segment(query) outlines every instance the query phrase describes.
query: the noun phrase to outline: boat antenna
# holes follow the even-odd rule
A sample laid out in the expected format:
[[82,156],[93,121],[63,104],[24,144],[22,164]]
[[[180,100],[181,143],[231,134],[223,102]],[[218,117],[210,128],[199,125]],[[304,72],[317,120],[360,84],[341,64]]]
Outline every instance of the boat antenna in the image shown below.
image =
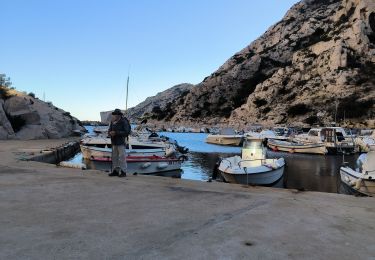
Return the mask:
[[128,105],[128,91],[129,85],[130,71],[130,66],[129,64],[128,75],[127,79],[126,94],[126,105],[125,110],[127,113]]

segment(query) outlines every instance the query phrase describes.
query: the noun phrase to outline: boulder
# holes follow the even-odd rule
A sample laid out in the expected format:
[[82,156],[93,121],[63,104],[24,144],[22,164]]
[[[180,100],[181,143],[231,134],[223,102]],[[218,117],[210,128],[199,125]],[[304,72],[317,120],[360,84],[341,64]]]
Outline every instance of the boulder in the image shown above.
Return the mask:
[[7,139],[13,137],[14,137],[14,132],[12,127],[5,113],[4,108],[4,100],[2,99],[0,99],[0,139]]
[[[46,133],[45,129],[46,128],[41,125],[25,125],[21,130],[16,133],[17,140],[18,139],[24,140],[39,139],[47,139],[48,137],[47,133]],[[59,138],[62,136],[58,136],[55,138]]]
[[56,139],[71,136],[74,130],[84,131],[83,127],[79,125],[78,120],[70,115],[69,113],[57,108],[50,103],[47,103],[22,93],[18,93],[1,103],[0,104],[0,122],[2,122],[0,129],[0,139],[6,139],[12,137],[23,140],[30,139],[42,139],[51,138]]

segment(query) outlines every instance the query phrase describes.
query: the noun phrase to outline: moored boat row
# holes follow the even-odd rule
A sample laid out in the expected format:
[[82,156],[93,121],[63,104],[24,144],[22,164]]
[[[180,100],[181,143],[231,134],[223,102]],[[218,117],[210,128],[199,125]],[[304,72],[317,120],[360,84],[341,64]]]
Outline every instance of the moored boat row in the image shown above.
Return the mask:
[[365,139],[354,138],[354,135],[348,135],[342,127],[322,127],[310,129],[306,134],[298,134],[298,132],[293,129],[289,131],[282,128],[275,128],[272,130],[263,130],[260,132],[248,132],[244,134],[235,133],[233,129],[231,133],[211,134],[207,136],[206,141],[208,143],[223,145],[238,146],[242,144],[242,142],[248,138],[260,138],[266,143],[268,143],[268,147],[275,151],[281,151],[293,153],[328,154],[349,154],[358,151],[364,151],[366,146]]

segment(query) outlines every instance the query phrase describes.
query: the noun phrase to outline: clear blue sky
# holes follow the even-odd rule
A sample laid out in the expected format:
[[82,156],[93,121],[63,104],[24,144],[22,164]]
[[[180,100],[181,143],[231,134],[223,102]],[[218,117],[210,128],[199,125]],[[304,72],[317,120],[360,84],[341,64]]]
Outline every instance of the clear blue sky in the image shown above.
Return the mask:
[[59,0],[0,0],[0,23],[1,27],[0,54],[0,73],[5,73],[11,77],[14,87],[22,91],[33,92],[41,98],[46,92],[46,100],[51,101],[57,106],[71,112],[75,116],[82,120],[99,120],[99,112],[116,108],[125,108],[125,91],[128,69],[130,64],[130,82],[129,107],[135,106],[146,98],[177,84],[186,82],[196,84],[214,71],[235,53],[245,47],[283,17],[286,12],[298,0],[264,0],[260,1],[246,0],[191,0],[187,1],[169,0]]

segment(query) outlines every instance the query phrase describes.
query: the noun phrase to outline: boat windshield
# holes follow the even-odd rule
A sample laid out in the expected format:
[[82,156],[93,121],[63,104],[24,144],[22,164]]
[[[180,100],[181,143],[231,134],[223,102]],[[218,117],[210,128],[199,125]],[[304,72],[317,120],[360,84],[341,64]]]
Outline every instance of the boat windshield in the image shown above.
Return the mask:
[[243,148],[256,149],[261,149],[263,148],[263,144],[261,139],[257,140],[246,140],[243,145]]
[[236,135],[236,131],[235,133],[234,129],[230,128],[223,128],[220,132],[221,135]]
[[[261,139],[258,139],[254,140],[249,140],[245,141],[242,150],[242,159],[245,160],[260,160],[265,159],[265,155],[266,151],[264,147]],[[261,162],[262,161],[259,161],[259,165]]]

